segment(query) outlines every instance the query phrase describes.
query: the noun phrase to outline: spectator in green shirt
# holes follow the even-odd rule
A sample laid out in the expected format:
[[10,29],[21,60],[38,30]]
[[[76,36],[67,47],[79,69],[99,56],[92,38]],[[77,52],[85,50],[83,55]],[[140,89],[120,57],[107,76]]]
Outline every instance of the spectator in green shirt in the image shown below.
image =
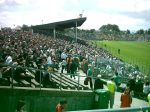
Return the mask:
[[90,88],[93,89],[92,76],[93,75],[92,66],[90,65],[88,66],[87,75],[88,81],[90,81]]

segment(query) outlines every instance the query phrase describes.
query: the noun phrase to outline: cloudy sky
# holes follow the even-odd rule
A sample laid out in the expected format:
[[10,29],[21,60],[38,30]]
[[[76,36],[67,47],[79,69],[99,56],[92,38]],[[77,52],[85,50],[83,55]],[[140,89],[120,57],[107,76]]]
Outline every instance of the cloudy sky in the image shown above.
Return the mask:
[[114,24],[118,25],[121,30],[126,30],[128,29],[134,31],[140,29],[146,29],[150,28],[150,0],[0,0],[0,27],[8,26],[10,27],[14,27],[18,25],[26,24],[30,26],[30,25],[34,25],[41,24],[43,19],[43,23],[49,23],[54,22],[71,19],[77,18],[82,11],[83,11],[83,17],[87,17],[87,21],[79,28],[86,29],[94,29],[98,30],[102,25],[109,24]]

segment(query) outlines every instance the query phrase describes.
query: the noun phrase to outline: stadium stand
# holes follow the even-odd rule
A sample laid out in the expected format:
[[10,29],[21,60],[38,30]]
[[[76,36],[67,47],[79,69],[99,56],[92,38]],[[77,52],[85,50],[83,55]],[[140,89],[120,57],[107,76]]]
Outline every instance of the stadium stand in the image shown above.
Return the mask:
[[[61,85],[65,89],[69,88],[72,89],[89,89],[83,84],[78,84],[75,79],[67,77],[67,74],[62,74],[62,78],[58,72],[61,68],[61,60],[62,62],[61,54],[64,53],[68,56],[71,56],[71,62],[68,63],[69,69],[70,74],[72,75],[70,71],[73,70],[73,74],[77,71],[74,66],[71,66],[73,60],[77,58],[77,61],[74,63],[78,65],[78,69],[83,69],[81,66],[83,59],[88,59],[88,64],[92,64],[94,75],[95,78],[100,73],[104,79],[109,79],[114,76],[116,70],[121,78],[121,83],[125,83],[127,84],[130,78],[134,78],[141,79],[143,83],[150,80],[142,74],[137,67],[130,64],[126,63],[121,60],[114,57],[105,50],[94,45],[88,44],[83,44],[85,40],[80,41],[80,40],[75,43],[67,36],[57,33],[56,38],[54,38],[51,36],[46,36],[42,34],[27,32],[7,30],[0,30],[0,43],[1,47],[0,60],[1,65],[0,66],[0,70],[2,75],[1,80],[2,80],[0,85],[11,85],[12,81],[14,86],[39,87],[39,86],[44,87],[60,88]],[[44,79],[46,75],[45,74],[50,66],[51,70],[50,72],[51,80],[48,80],[49,85],[45,85]],[[25,69],[19,70],[15,68],[8,67],[5,65],[14,65],[18,67],[26,67]],[[48,57],[49,55],[52,63],[50,64],[47,63]],[[35,29],[42,28],[45,26],[36,26]],[[60,28],[60,23],[56,23],[56,27],[58,25]],[[28,69],[32,67],[34,69]],[[36,70],[40,69],[41,71]],[[47,29],[49,25],[48,23]],[[60,86],[61,80],[62,82]]]

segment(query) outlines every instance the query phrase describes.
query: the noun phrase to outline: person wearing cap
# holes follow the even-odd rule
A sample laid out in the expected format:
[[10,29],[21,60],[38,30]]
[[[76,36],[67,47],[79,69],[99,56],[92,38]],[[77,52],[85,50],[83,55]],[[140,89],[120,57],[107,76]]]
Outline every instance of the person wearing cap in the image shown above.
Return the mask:
[[97,75],[97,77],[94,84],[94,90],[99,89],[103,89],[103,82],[101,80],[101,75]]
[[115,95],[116,85],[114,81],[113,82],[114,78],[111,78],[111,80],[107,81],[107,86],[110,96],[110,108],[113,108],[114,103],[114,99]]
[[55,112],[63,112],[63,110],[65,110],[67,102],[66,100],[62,100],[57,104],[55,110],[56,108]]

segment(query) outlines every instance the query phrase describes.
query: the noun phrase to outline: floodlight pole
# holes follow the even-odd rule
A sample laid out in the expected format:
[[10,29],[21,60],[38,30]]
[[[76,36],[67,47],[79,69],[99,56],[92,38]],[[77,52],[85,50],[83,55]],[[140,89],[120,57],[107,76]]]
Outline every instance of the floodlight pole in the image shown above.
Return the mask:
[[77,20],[76,18],[76,23],[75,32],[76,44],[77,42]]
[[54,27],[53,32],[54,40],[56,37],[56,31]]
[[43,18],[42,20],[42,26],[43,24]]

